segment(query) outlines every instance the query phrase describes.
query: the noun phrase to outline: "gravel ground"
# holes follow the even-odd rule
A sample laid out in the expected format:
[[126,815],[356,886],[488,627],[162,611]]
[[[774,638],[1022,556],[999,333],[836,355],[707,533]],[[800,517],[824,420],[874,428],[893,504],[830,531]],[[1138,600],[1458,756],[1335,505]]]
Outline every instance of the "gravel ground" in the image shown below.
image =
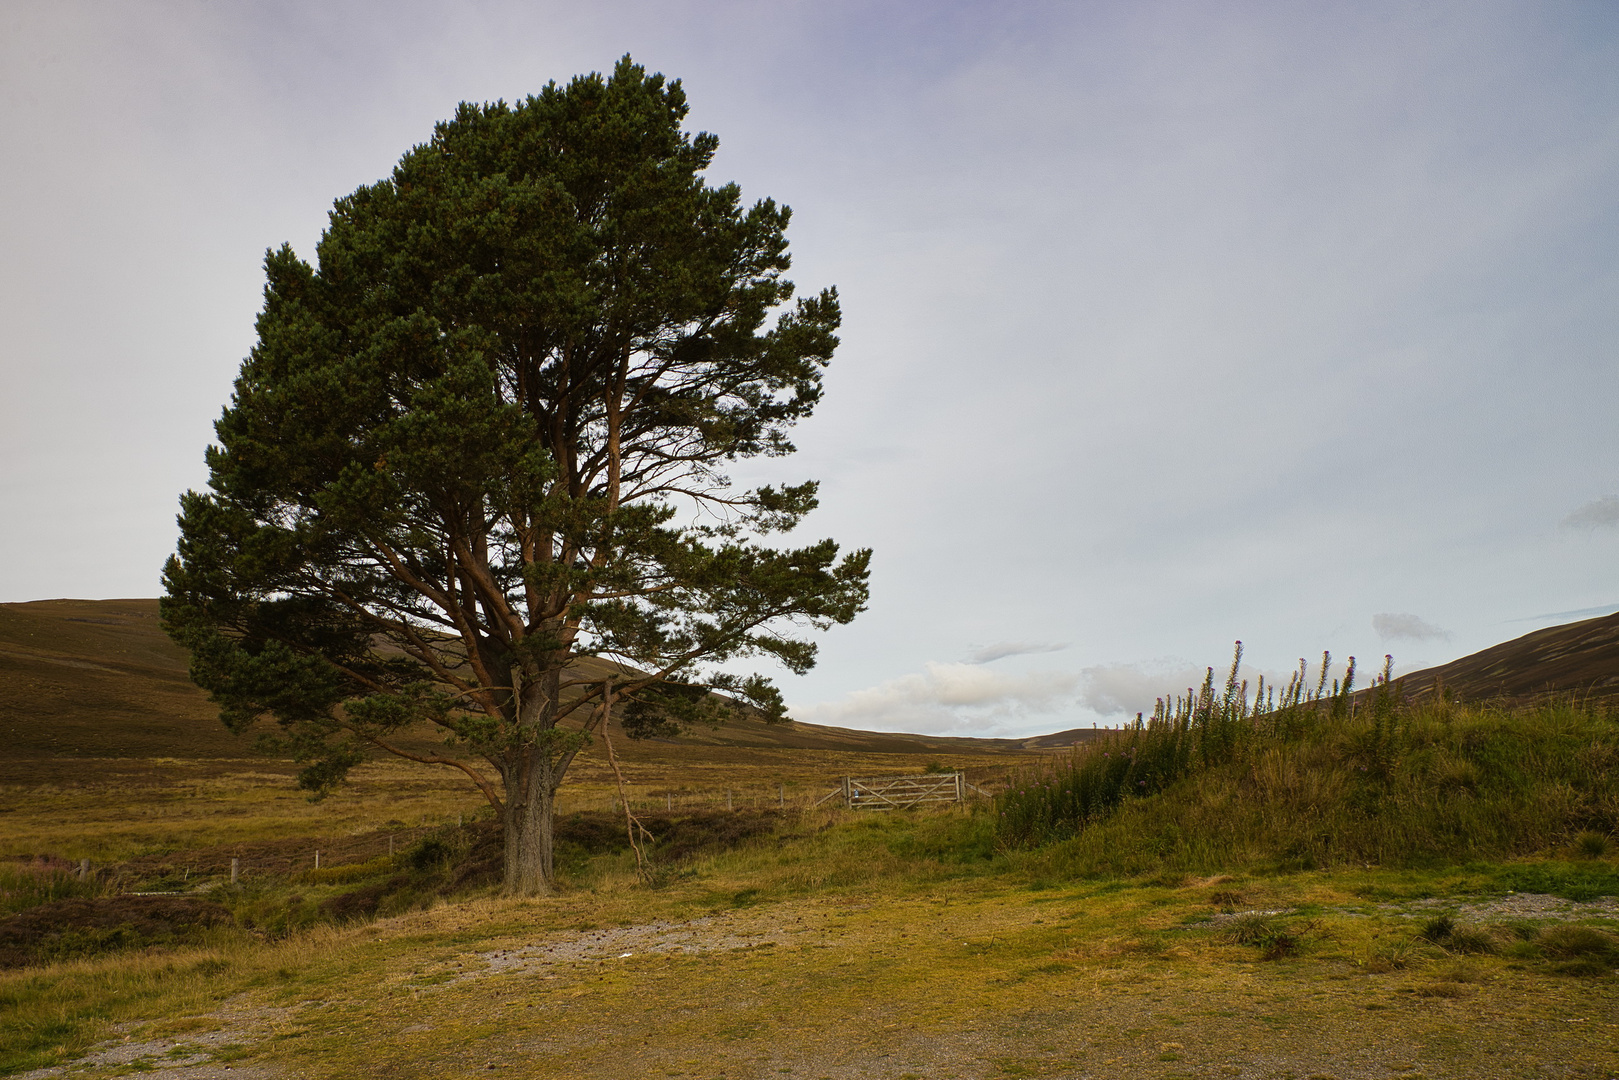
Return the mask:
[[1378,904],[1379,909],[1410,915],[1426,915],[1437,910],[1455,913],[1476,921],[1519,919],[1559,921],[1585,921],[1599,919],[1619,919],[1619,897],[1607,897],[1588,902],[1575,902],[1544,894],[1522,893],[1509,893],[1494,900],[1461,902],[1442,899],[1427,899],[1398,904]]
[[252,1063],[234,1064],[218,1060],[215,1055],[230,1049],[250,1045],[270,1035],[279,1022],[283,1022],[291,1010],[227,1005],[215,1015],[221,1025],[218,1030],[192,1033],[177,1037],[137,1040],[129,1033],[139,1025],[122,1025],[118,1038],[99,1045],[87,1056],[65,1065],[18,1074],[13,1080],[43,1080],[50,1077],[134,1073],[151,1080],[283,1080],[291,1075],[276,1067]]
[[663,922],[582,932],[572,937],[515,949],[474,953],[470,956],[486,965],[482,970],[469,970],[458,978],[474,979],[496,974],[542,970],[554,965],[609,958],[626,959],[639,954],[659,955],[676,954],[687,955],[780,945],[805,932],[802,927],[761,926],[755,921],[724,914],[680,922]]

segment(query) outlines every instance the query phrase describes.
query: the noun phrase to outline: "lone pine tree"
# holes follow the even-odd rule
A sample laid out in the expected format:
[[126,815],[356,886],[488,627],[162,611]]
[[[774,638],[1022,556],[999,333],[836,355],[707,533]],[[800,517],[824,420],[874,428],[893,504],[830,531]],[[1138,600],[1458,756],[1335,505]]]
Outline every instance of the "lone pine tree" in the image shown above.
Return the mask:
[[[790,453],[789,428],[816,405],[840,316],[835,289],[795,300],[784,233],[790,212],[766,199],[744,209],[736,185],[709,187],[701,176],[718,146],[714,135],[685,133],[683,89],[623,58],[610,77],[586,75],[515,104],[463,105],[384,180],[336,201],[313,268],[285,246],[266,255],[265,308],[208,455],[209,491],[182,496],[178,550],[165,566],[164,628],[192,654],[192,674],[237,732],[272,717],[269,741],[301,761],[300,786],[325,793],[372,750],[464,771],[504,820],[507,890],[534,895],[552,888],[552,805],[573,759],[612,715],[633,735],[661,733],[745,707],[780,720],[783,701],[768,679],[727,673],[739,657],[772,657],[796,673],[812,666],[816,647],[798,634],[851,620],[866,602],[869,550],[840,556],[832,540],[786,551],[761,538],[794,527],[815,504],[815,483],[738,490],[722,471],[731,461]],[[423,722],[437,727],[444,747],[401,736]]]

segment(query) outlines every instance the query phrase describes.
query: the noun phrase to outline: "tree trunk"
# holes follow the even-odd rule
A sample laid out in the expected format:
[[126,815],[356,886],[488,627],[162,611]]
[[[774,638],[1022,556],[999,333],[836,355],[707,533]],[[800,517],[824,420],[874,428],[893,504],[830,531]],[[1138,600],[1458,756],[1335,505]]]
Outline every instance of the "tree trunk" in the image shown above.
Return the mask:
[[504,890],[509,896],[550,896],[554,882],[553,861],[553,820],[554,792],[541,750],[531,747],[528,760],[507,774],[504,813]]

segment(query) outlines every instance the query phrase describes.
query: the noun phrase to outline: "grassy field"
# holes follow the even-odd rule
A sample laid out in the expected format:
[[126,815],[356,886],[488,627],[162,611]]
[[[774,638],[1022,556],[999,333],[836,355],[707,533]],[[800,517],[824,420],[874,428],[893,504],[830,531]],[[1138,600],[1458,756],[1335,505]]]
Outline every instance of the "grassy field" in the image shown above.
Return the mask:
[[[498,895],[498,840],[486,809],[456,773],[376,761],[321,804],[294,790],[291,763],[245,756],[183,681],[183,667],[132,600],[127,606],[34,605],[0,629],[0,657],[29,679],[4,714],[20,748],[0,768],[0,1075],[295,1078],[478,1076],[764,1078],[1236,1077],[1327,1078],[1619,1077],[1619,722],[1601,705],[1459,706],[1436,694],[1412,708],[1375,695],[1326,697],[1256,716],[1214,688],[1148,724],[1058,756],[1016,743],[881,736],[814,728],[721,730],[678,743],[619,743],[631,802],[656,837],[650,882],[637,873],[599,748],[571,773],[559,813],[559,894],[525,902]],[[884,814],[812,805],[843,776],[916,772],[960,768],[995,797],[952,809]],[[74,712],[78,672],[98,697]]]
[[[74,1076],[414,1077],[1609,1077],[1619,1070],[1619,961],[1571,932],[1619,929],[1619,904],[1578,889],[1597,874],[1619,877],[1612,857],[1510,859],[1466,866],[1289,870],[1254,863],[1220,875],[1161,871],[1121,877],[1054,872],[1052,847],[1018,851],[997,843],[995,811],[988,807],[897,815],[798,810],[772,815],[740,805],[732,815],[765,821],[742,841],[700,848],[654,889],[637,880],[629,856],[611,844],[577,852],[561,896],[514,902],[478,885],[444,898],[423,886],[411,895],[411,910],[347,921],[320,918],[321,903],[379,875],[416,873],[407,866],[426,841],[440,838],[446,867],[425,870],[430,885],[459,857],[454,837],[475,831],[462,788],[429,773],[374,767],[354,790],[312,805],[291,792],[284,775],[259,764],[147,762],[146,783],[55,784],[6,792],[6,843],[14,854],[49,852],[121,863],[148,883],[193,890],[234,910],[240,922],[211,927],[151,947],[61,959],[0,974],[0,1069],[10,1074],[76,1061]],[[636,780],[649,800],[658,789],[705,787],[719,779],[763,797],[788,777],[813,791],[827,766],[872,771],[901,762],[860,759],[817,763],[793,775],[787,761],[713,762],[694,786],[688,769],[659,771],[642,762]],[[299,856],[231,889],[204,853],[332,843],[322,872]],[[376,857],[385,834],[399,839],[395,859]],[[441,826],[458,807],[469,826]],[[275,924],[279,909],[304,916]]]
[[[435,826],[487,812],[486,803],[459,773],[391,760],[374,761],[355,770],[350,784],[317,804],[295,788],[293,764],[264,758],[149,759],[75,759],[68,764],[41,762],[33,779],[0,783],[0,856],[52,855],[104,864],[160,853],[302,838],[333,838],[412,827]],[[916,773],[931,765],[963,770],[971,780],[988,788],[1004,785],[1007,775],[1041,758],[1035,754],[906,754],[665,745],[655,761],[644,746],[619,752],[629,798],[637,811],[803,808],[833,790],[841,777]],[[559,798],[559,814],[609,810],[616,805],[617,786],[598,748],[577,761]]]

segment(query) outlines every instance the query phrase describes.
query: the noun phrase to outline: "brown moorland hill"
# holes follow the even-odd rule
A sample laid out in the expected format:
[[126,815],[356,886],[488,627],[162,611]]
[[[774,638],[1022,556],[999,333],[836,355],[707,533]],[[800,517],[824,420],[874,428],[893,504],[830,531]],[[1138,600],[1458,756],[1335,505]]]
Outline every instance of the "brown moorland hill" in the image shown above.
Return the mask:
[[[14,762],[66,758],[242,758],[251,754],[251,740],[226,731],[205,694],[187,678],[187,655],[160,630],[156,599],[61,600],[0,604],[0,733],[6,740],[6,756]],[[877,754],[1026,756],[1030,749],[1069,745],[1094,733],[1087,730],[1031,739],[980,739],[874,732],[798,723],[771,724],[745,717],[713,729],[697,728],[675,740],[617,741],[627,759],[656,757],[678,743],[681,756],[744,753],[751,749],[789,749]],[[606,666],[602,661],[584,661],[587,673]],[[424,731],[417,740],[425,746],[433,737]]]
[[246,744],[225,729],[203,693],[188,679],[188,656],[159,629],[156,599],[78,600],[60,599],[0,605],[0,734],[4,739],[8,759],[139,757],[229,758],[245,756]]
[[1498,700],[1514,704],[1530,704],[1548,697],[1570,694],[1592,700],[1619,698],[1619,612],[1615,614],[1542,629],[1439,666],[1417,671],[1405,677],[1405,687],[1408,699],[1420,699],[1433,694],[1436,682],[1461,700],[1476,702]]
[[[58,600],[0,604],[0,730],[10,762],[88,758],[241,758],[251,753],[251,741],[228,733],[204,695],[187,677],[187,655],[160,631],[156,599]],[[1405,676],[1407,695],[1416,700],[1432,693],[1436,681],[1462,700],[1526,703],[1552,695],[1572,693],[1594,698],[1619,698],[1619,615],[1615,614],[1536,631],[1459,659]],[[694,729],[676,740],[620,741],[626,759],[654,758],[680,746],[677,756],[733,756],[754,749],[828,751],[872,754],[1025,756],[1031,751],[1062,750],[1100,734],[1093,729],[1076,729],[1022,739],[980,739],[865,731],[801,723],[769,724],[746,716],[715,729]],[[586,660],[586,671],[606,664]]]

